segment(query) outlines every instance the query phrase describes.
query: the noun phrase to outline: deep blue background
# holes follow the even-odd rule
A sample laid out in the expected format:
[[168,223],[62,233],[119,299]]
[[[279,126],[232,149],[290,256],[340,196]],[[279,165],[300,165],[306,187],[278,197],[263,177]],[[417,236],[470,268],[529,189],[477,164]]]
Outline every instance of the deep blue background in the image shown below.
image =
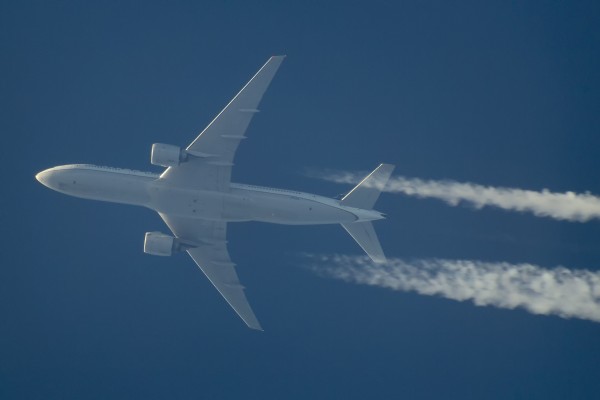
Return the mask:
[[[333,196],[350,188],[303,177],[304,167],[370,170],[382,161],[397,164],[397,174],[428,179],[451,179],[495,186],[600,193],[600,10],[597,2],[549,2],[296,2],[152,2],[39,2],[0,2],[0,115],[2,171],[0,275],[0,398],[241,398],[596,398],[600,389],[600,324],[531,314],[361,286],[321,278],[302,267],[301,252],[362,254],[354,241],[338,226],[291,227],[249,223],[229,226],[230,252],[265,333],[248,330],[194,265],[183,254],[167,259],[142,254],[143,232],[167,229],[154,212],[138,208],[86,201],[51,192],[33,179],[36,172],[56,165],[81,162],[159,171],[148,162],[152,142],[187,145],[272,54],[288,54],[238,152],[234,181],[304,190]],[[388,256],[458,258],[592,269],[600,268],[600,222],[570,223],[496,210],[449,207],[438,201],[383,195],[377,207],[390,217],[376,226]]]

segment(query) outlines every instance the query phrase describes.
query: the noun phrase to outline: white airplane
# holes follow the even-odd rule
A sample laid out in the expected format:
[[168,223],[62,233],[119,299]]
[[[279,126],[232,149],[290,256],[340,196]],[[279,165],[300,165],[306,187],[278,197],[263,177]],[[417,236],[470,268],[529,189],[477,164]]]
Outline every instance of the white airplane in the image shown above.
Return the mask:
[[167,167],[162,174],[82,164],[57,166],[38,173],[35,178],[50,189],[76,197],[147,207],[157,212],[175,236],[154,232],[145,233],[144,252],[152,255],[167,256],[179,251],[187,252],[228,303],[251,329],[262,329],[247,300],[227,250],[226,230],[228,222],[255,221],[292,225],[341,224],[374,262],[385,262],[385,257],[370,221],[382,219],[384,215],[372,209],[383,187],[392,173],[394,166],[383,163],[340,200],[296,191],[233,183],[230,178],[236,151],[254,114],[258,112],[258,104],[285,56],[273,56],[268,61],[186,149],[166,144],[153,144],[151,152],[151,164]]

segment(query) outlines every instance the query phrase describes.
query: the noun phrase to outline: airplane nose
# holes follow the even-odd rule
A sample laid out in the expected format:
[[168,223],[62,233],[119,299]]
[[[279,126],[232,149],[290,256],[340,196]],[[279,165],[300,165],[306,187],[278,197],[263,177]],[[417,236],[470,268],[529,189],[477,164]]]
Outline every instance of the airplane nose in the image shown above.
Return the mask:
[[37,179],[40,183],[44,184],[44,179],[45,171],[42,171],[35,175],[36,181]]
[[52,188],[50,181],[51,175],[52,173],[50,169],[39,172],[35,177],[36,179],[37,180],[42,184],[47,187]]

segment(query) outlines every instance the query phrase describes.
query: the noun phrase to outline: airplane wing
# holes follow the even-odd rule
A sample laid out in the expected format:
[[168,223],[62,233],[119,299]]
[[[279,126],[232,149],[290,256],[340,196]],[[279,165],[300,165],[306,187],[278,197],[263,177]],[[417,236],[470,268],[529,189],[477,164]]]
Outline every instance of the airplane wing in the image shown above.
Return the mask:
[[160,179],[167,180],[177,185],[181,184],[191,188],[210,190],[228,190],[235,153],[241,140],[246,138],[245,133],[250,122],[255,113],[259,112],[258,106],[264,94],[285,56],[273,56],[264,65],[229,103],[186,149],[192,156],[185,162],[176,167],[170,167],[161,175]]
[[228,253],[226,237],[226,222],[184,218],[163,214],[159,214],[176,237],[185,243],[189,243],[196,246],[187,250],[188,253],[211,282],[234,310],[250,328],[260,330],[262,329],[247,300],[244,292],[244,288],[240,283],[239,279]]

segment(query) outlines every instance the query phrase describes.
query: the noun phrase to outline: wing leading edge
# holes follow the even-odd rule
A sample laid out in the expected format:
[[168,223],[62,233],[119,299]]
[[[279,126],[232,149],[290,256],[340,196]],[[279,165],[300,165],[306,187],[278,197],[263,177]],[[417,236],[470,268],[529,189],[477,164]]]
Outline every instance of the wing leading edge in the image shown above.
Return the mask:
[[[259,104],[285,56],[275,56],[270,58],[240,91],[185,150],[189,155],[188,160],[175,167],[170,167],[165,170],[159,179],[170,185],[194,189],[213,191],[229,191],[231,172],[236,151],[253,117],[258,111]],[[186,251],[229,304],[251,329],[262,329],[248,302],[227,249],[226,232],[226,222],[178,217],[164,214],[159,214],[177,238],[194,246]]]
[[235,269],[235,264],[231,261],[226,244],[226,221],[211,221],[176,217],[164,214],[159,214],[176,237],[184,242],[196,246],[187,250],[194,261],[228,303],[246,324],[253,329],[262,330],[260,325],[246,298],[243,287],[240,282]]
[[245,133],[254,115],[259,112],[258,107],[263,96],[285,56],[272,56],[263,66],[186,149],[193,156],[188,161],[176,167],[168,167],[162,175],[160,179],[179,185],[208,190],[227,190],[231,179],[231,170],[236,151],[241,141],[246,138]]

